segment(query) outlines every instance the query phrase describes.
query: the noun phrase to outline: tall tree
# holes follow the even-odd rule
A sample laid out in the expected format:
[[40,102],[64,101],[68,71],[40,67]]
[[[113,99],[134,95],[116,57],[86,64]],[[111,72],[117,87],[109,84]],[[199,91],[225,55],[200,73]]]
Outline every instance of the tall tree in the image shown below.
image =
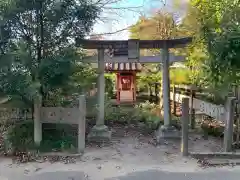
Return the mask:
[[179,25],[178,26],[178,36],[189,36],[193,37],[193,43],[189,44],[187,48],[183,49],[181,49],[179,53],[186,56],[186,63],[187,67],[189,67],[190,71],[189,75],[190,81],[193,84],[200,86],[205,82],[204,77],[207,74],[203,74],[203,70],[205,66],[205,61],[207,61],[208,60],[207,49],[203,36],[201,34],[201,24],[199,20],[198,19],[201,14],[200,13],[193,5],[189,2],[185,16],[182,19]]
[[176,25],[174,19],[173,14],[168,13],[163,11],[157,11],[152,17],[148,18],[144,17],[145,16],[140,17],[139,21],[130,29],[131,34],[131,38],[136,38],[144,40],[155,39],[168,39],[176,36],[176,28],[175,30]]
[[240,53],[240,43],[239,45],[240,37],[240,20],[239,16],[240,8],[239,6],[240,2],[239,0],[235,1],[225,0],[214,0],[209,3],[197,0],[192,0],[191,2],[193,6],[199,13],[198,20],[200,24],[201,31],[200,32],[206,46],[209,59],[207,62],[206,70],[207,68],[209,75],[209,79],[213,85],[217,88],[226,89],[226,93],[231,85],[239,82],[239,76],[240,64],[238,60]]
[[[148,18],[144,17],[141,17],[137,23],[130,29],[131,37],[132,38],[136,38],[146,40],[166,39],[170,39],[178,37],[183,35],[183,33],[185,37],[185,32],[179,30],[177,23],[174,18],[174,14],[168,13],[164,11],[157,11],[153,16]],[[160,64],[146,64],[144,67],[144,72],[140,73],[139,80],[143,85],[148,85],[151,89],[151,85],[155,82],[160,82],[161,80],[161,74],[160,70],[161,68]],[[154,49],[150,51],[146,50],[142,50],[140,54],[147,55],[159,55],[159,49]],[[172,78],[177,77],[173,75],[176,71],[176,70],[172,70]],[[175,50],[170,50],[173,51],[177,51]]]
[[83,38],[88,34],[99,15],[100,11],[99,6],[90,3],[86,0],[38,0],[34,1],[24,0],[2,0],[0,4],[0,90],[7,94],[20,96],[24,101],[31,103],[34,98],[42,96],[44,101],[50,92],[56,88],[63,87],[63,85],[70,85],[71,80],[70,76],[73,75],[78,65],[82,70],[86,65],[77,62],[84,55],[74,47],[74,39],[77,37]]

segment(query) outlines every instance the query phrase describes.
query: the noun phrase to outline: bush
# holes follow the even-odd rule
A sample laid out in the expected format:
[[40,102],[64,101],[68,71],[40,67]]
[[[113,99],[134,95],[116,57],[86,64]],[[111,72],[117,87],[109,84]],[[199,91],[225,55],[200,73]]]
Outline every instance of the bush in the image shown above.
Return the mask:
[[114,106],[110,105],[112,104],[107,105],[106,103],[105,112],[105,119],[107,123],[114,123],[126,124],[135,123],[139,121],[138,117],[136,115],[134,110],[133,112],[133,107]]
[[[146,128],[151,130],[152,131],[157,130],[160,125],[163,125],[163,118],[161,114],[160,106],[154,103],[151,103],[148,101],[145,102],[140,104],[133,107],[129,106],[117,106],[115,107],[110,104],[112,103],[106,102],[105,105],[105,118],[106,122],[118,123],[123,124],[136,124],[140,122],[144,123]],[[178,129],[182,128],[181,127],[180,120],[178,117],[172,116],[171,124],[177,128]]]
[[42,142],[40,146],[41,147],[36,147],[34,143],[34,126],[33,121],[27,121],[29,122],[24,122],[18,123],[14,125],[8,130],[7,135],[7,139],[11,145],[12,151],[13,153],[20,152],[26,152],[30,150],[37,149],[41,151],[50,151],[54,150],[57,151],[74,150],[77,144],[77,126],[61,124],[43,124],[42,131],[43,136],[42,137]]
[[112,98],[114,97],[114,91],[115,79],[115,75],[113,74],[105,74],[105,90],[108,96]]
[[157,129],[162,119],[157,112],[159,111],[159,106],[155,104],[148,101],[149,102],[143,103],[142,103],[133,107],[131,106],[112,106],[111,103],[106,103],[105,106],[106,111],[105,112],[105,120],[108,122],[126,124],[136,124],[140,122],[143,122],[148,128],[153,130]]
[[155,124],[159,121],[162,120],[161,114],[160,111],[160,106],[155,104],[156,103],[150,103],[149,101],[145,101],[147,102],[141,103],[140,104],[135,106],[135,111],[136,113],[141,119],[142,120],[146,123],[153,124],[151,123]]
[[7,141],[9,142],[12,149],[11,151],[14,152],[19,151],[24,152],[28,149],[30,149],[34,148],[34,126],[33,121],[28,121],[23,123],[21,122],[17,123],[9,128],[7,132]]
[[42,142],[40,148],[41,151],[53,151],[51,150],[60,151],[64,151],[68,150],[75,151],[75,150],[77,147],[77,139],[78,127],[77,125],[63,124],[43,124],[43,133]]

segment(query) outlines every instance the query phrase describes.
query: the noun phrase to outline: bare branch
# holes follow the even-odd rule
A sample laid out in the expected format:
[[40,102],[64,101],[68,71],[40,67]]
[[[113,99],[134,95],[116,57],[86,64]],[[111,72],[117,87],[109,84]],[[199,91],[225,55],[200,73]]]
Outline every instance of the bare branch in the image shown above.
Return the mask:
[[[130,11],[134,13],[139,13],[137,14],[141,15],[143,14],[142,10],[144,6],[143,5],[137,6],[128,6],[130,7],[124,6],[119,6],[121,7],[113,6],[113,5],[117,3],[124,2],[124,0],[96,0],[98,1],[93,4],[103,9],[102,15],[99,17],[98,22],[105,23],[109,23],[113,24],[115,20],[115,22],[119,23],[119,22],[124,15],[125,14]],[[97,36],[112,35],[128,30],[133,26],[131,25],[112,32],[106,32],[102,33],[92,34],[89,36]]]
[[135,6],[131,7],[104,7],[104,9],[109,9],[122,10],[136,9],[143,7],[144,6]]
[[135,25],[131,25],[129,26],[128,26],[122,29],[116,31],[103,33],[97,34],[92,34],[89,36],[97,36],[110,35],[116,34],[130,29],[130,28],[134,26]]

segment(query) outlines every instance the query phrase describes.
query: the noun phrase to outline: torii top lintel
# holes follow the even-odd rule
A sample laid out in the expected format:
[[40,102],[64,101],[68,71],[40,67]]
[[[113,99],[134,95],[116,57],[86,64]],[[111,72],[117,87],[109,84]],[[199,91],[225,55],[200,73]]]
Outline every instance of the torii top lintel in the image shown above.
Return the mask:
[[[153,49],[168,48],[183,47],[192,42],[192,37],[186,37],[184,38],[175,39],[163,40],[144,40],[132,39],[132,41],[138,41],[139,43],[139,48],[142,49]],[[128,41],[130,40],[88,40],[76,39],[76,45],[81,47],[85,49],[107,49],[111,48],[115,49],[128,48]]]

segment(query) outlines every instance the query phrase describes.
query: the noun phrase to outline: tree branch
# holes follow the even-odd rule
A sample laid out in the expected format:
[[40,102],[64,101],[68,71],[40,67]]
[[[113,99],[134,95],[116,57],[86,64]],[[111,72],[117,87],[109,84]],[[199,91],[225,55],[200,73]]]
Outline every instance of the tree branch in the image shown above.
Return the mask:
[[103,33],[96,34],[92,34],[89,36],[96,36],[109,35],[117,34],[117,33],[128,30],[135,25],[131,25],[129,26],[128,26],[122,29],[120,29],[116,31]]

